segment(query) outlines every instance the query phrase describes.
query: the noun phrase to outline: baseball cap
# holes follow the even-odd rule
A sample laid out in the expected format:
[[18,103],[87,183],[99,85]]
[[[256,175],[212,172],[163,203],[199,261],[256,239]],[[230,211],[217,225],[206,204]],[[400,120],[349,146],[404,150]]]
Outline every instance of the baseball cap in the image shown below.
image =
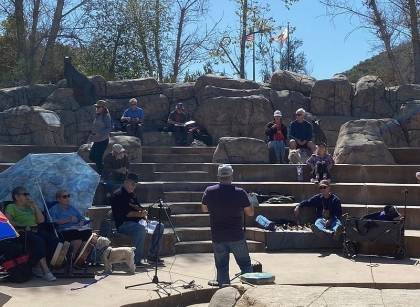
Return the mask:
[[135,182],[138,183],[138,179],[139,179],[137,174],[133,173],[127,173],[127,176],[126,174],[125,180],[130,180]]
[[218,177],[228,177],[233,175],[233,170],[231,165],[229,164],[223,164],[218,167]]
[[277,110],[275,111],[273,116],[282,116],[282,114],[280,110]]
[[98,100],[96,104],[93,105],[96,107],[106,107],[107,103],[105,100]]
[[328,180],[322,180],[319,182],[319,186],[330,186],[330,182],[329,184]]
[[177,109],[184,109],[183,103],[178,103],[176,106]]
[[112,151],[118,153],[124,152],[125,150],[121,144],[114,144],[112,147]]

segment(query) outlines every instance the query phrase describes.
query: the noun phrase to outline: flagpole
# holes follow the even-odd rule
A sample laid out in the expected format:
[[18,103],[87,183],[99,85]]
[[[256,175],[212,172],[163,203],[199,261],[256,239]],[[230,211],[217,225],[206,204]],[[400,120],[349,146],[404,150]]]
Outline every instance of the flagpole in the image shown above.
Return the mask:
[[288,32],[287,41],[287,70],[290,71],[290,37],[289,26],[289,22],[287,22],[287,34]]
[[254,34],[253,47],[253,81],[255,81],[255,36]]

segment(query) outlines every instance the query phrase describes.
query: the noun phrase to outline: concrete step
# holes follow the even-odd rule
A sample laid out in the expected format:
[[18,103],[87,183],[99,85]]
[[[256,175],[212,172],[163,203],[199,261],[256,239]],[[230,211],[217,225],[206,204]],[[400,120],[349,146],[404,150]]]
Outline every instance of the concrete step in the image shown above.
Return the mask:
[[217,147],[186,147],[172,146],[164,147],[148,146],[144,146],[143,148],[142,146],[142,151],[143,155],[162,154],[172,155],[173,154],[185,154],[183,155],[192,154],[204,154],[208,155],[213,154],[216,148]]
[[402,148],[389,148],[390,152],[393,156],[397,164],[412,165],[416,165],[420,164],[420,148],[406,147]]
[[212,161],[213,155],[211,154],[169,154],[171,155],[165,154],[143,154],[142,159],[143,162],[148,163],[165,163],[169,161],[173,163],[209,163]]
[[200,181],[204,178],[206,178],[211,179],[209,178],[209,174],[208,172],[200,171],[174,171],[170,172],[154,172],[154,176],[155,180],[160,181],[166,181],[164,180],[173,181]]
[[210,222],[209,215],[206,213],[197,213],[193,214],[180,214],[172,215],[171,218],[172,224],[173,224],[175,228],[179,226],[186,227],[208,227],[210,226]]
[[211,238],[210,227],[175,227],[175,230],[181,242],[192,241],[196,241],[211,240]]
[[[175,249],[177,254],[194,253],[212,253],[213,251],[212,242],[209,240],[204,240],[202,241],[195,241],[179,242],[175,244]],[[261,252],[265,252],[265,248],[263,243],[251,240],[247,240],[249,251],[253,253]]]

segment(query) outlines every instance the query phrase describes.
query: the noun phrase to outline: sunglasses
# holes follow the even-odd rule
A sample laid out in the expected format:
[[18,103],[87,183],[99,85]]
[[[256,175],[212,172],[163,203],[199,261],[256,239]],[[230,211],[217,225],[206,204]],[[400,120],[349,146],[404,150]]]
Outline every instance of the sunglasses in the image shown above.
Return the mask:
[[103,108],[103,106],[96,106],[97,110],[99,108]]
[[30,193],[21,193],[18,195],[24,195],[26,197],[30,196]]
[[304,114],[294,114],[297,116],[302,116]]
[[71,195],[69,194],[65,195],[62,195],[59,197],[65,199],[70,198]]
[[326,186],[320,186],[319,188],[320,190],[325,189],[328,187]]
[[132,106],[136,106],[138,104],[131,104]]

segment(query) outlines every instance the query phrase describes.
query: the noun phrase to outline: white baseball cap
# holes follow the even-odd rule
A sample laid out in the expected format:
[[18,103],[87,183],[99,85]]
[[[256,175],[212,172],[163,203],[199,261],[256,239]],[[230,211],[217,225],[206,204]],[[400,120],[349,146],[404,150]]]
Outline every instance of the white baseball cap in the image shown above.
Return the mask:
[[218,167],[218,177],[229,177],[233,175],[233,169],[231,165],[229,164],[223,164]]
[[280,110],[277,110],[275,111],[273,116],[282,116],[282,114]]

